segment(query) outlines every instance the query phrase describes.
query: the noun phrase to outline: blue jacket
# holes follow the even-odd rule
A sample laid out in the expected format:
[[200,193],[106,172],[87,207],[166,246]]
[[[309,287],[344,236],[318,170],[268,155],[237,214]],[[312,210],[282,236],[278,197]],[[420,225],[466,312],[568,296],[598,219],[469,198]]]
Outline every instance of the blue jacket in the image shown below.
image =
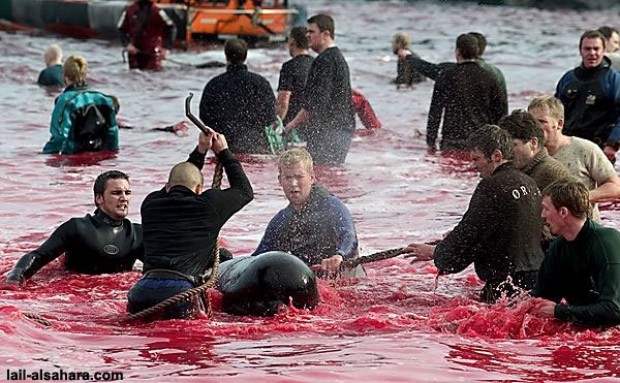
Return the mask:
[[[44,154],[56,153],[61,154],[71,154],[88,151],[118,150],[118,129],[115,110],[111,97],[99,92],[88,90],[85,85],[79,86],[71,85],[57,98],[50,125],[51,138],[45,145],[43,149]],[[77,130],[76,126],[83,126]]]
[[351,214],[345,205],[336,197],[328,193],[326,189],[319,185],[313,185],[309,200],[300,212],[295,211],[291,205],[283,209],[271,220],[259,245],[252,255],[257,255],[269,251],[282,251],[292,253],[309,265],[318,264],[324,259],[340,253],[344,260],[358,257],[358,240]]
[[558,83],[556,89],[555,97],[560,99],[565,108],[565,122],[563,132],[568,135],[580,137],[601,144],[609,143],[613,144],[620,140],[620,73],[611,69],[609,59],[605,58],[597,68],[586,68],[580,66],[565,73]]

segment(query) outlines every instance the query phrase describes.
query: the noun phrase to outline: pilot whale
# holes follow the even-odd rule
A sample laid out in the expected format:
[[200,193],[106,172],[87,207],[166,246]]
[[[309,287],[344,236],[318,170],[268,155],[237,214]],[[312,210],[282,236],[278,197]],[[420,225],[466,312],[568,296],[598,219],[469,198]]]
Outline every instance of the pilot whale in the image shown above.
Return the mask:
[[219,265],[217,288],[222,294],[222,310],[227,313],[238,315],[270,316],[275,314],[282,305],[288,306],[290,304],[299,309],[313,309],[320,301],[315,274],[305,263],[292,254],[278,251],[271,251],[256,256],[235,258],[224,262]]

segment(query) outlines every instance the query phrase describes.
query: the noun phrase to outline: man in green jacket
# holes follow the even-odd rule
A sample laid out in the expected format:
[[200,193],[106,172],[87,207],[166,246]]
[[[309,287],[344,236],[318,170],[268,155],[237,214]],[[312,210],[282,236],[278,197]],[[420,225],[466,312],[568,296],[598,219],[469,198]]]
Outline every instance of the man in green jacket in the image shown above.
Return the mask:
[[539,303],[532,308],[532,312],[541,316],[554,317],[559,320],[576,322],[587,326],[620,325],[620,232],[612,228],[603,227],[587,217],[590,206],[587,187],[577,180],[560,180],[551,184],[543,191],[542,216],[549,226],[553,234],[560,235],[552,243],[539,271],[538,281],[535,295],[542,298]]

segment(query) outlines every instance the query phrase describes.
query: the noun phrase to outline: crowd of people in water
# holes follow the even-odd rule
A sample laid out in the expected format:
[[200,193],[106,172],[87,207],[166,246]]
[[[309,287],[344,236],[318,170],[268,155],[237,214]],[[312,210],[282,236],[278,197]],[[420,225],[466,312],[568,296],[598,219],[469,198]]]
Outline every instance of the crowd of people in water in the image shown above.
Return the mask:
[[[398,60],[395,83],[400,89],[428,79],[435,81],[428,117],[426,139],[428,153],[467,153],[481,178],[460,222],[436,244],[414,243],[404,246],[403,253],[414,262],[432,260],[440,275],[460,272],[472,264],[484,285],[479,298],[484,302],[527,296],[537,300],[532,313],[591,326],[620,325],[620,231],[601,225],[597,203],[620,199],[620,182],[614,166],[620,143],[620,36],[615,28],[605,27],[584,32],[578,42],[582,63],[560,76],[555,94],[533,97],[526,110],[508,111],[507,84],[500,69],[483,58],[487,43],[485,35],[473,31],[456,36],[454,62],[430,63],[411,51],[408,34],[395,33],[391,47]],[[278,179],[289,205],[274,215],[252,257],[271,251],[290,252],[323,277],[365,276],[361,267],[345,271],[343,261],[359,257],[356,226],[346,205],[315,181],[313,164],[338,165],[345,163],[355,127],[356,113],[368,129],[381,127],[367,99],[351,87],[348,63],[335,43],[335,20],[325,13],[309,17],[306,27],[292,28],[287,43],[291,59],[282,65],[276,95],[266,79],[245,66],[249,46],[242,39],[230,39],[225,42],[226,71],[207,82],[200,103],[200,118],[207,127],[187,160],[172,167],[166,185],[146,197],[141,206],[141,225],[126,219],[132,192],[127,175],[117,170],[103,172],[93,186],[95,213],[64,222],[43,245],[22,257],[7,275],[7,283],[21,284],[61,254],[68,271],[92,274],[130,271],[137,259],[143,261],[143,277],[129,290],[127,311],[137,313],[205,282],[216,261],[217,253],[223,262],[232,258],[230,251],[218,247],[218,235],[225,222],[253,200],[253,189],[235,153],[278,154]],[[117,98],[92,90],[86,85],[87,63],[83,57],[73,55],[63,62],[61,49],[54,44],[45,53],[46,68],[38,79],[41,85],[66,87],[56,101],[50,126],[51,137],[42,153],[72,154],[84,151],[119,150],[117,114],[120,106]],[[122,15],[119,25],[132,69],[159,70],[162,56],[170,44],[171,23],[150,0],[138,0]],[[227,189],[205,189],[202,170],[208,150],[212,150],[231,183]],[[167,311],[164,318],[186,318],[205,308],[187,299]],[[180,130],[179,124],[165,130]]]

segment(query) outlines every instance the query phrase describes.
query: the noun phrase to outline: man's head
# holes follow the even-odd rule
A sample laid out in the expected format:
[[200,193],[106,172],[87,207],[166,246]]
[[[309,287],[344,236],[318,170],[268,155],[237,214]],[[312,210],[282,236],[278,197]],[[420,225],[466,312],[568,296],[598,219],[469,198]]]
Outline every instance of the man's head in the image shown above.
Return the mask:
[[485,36],[481,33],[477,32],[470,32],[468,33],[472,35],[477,39],[479,52],[478,53],[478,57],[481,57],[485,52],[487,45],[487,40]]
[[120,220],[127,217],[131,194],[129,179],[125,173],[115,170],[103,172],[97,177],[93,186],[94,200],[96,207],[115,220]]
[[63,72],[66,84],[83,84],[86,82],[86,78],[88,70],[88,64],[85,58],[81,56],[74,55],[69,57],[65,62],[63,66]]
[[456,40],[456,53],[457,61],[464,60],[473,60],[478,58],[480,50],[478,40],[475,36],[469,33],[465,33],[458,36]]
[[545,140],[542,125],[530,114],[523,110],[514,110],[511,114],[500,119],[498,124],[501,128],[506,130],[513,137],[514,145],[515,166],[520,169],[528,165],[533,158],[543,149]]
[[491,177],[495,169],[504,163],[513,159],[514,153],[514,146],[513,139],[507,131],[495,125],[485,125],[471,133],[467,141],[467,145],[470,151],[471,159],[479,173],[481,178],[485,179]]
[[228,63],[234,65],[238,64],[242,64],[246,61],[247,57],[248,45],[243,39],[233,38],[226,41],[224,48],[225,56]]
[[289,54],[294,57],[298,51],[305,51],[309,49],[309,45],[307,33],[307,27],[294,27],[291,31],[288,37],[288,42]]
[[582,58],[582,65],[586,68],[593,68],[599,66],[604,58],[605,48],[605,38],[598,30],[591,30],[583,33],[580,39],[580,54]]
[[294,148],[284,152],[279,156],[278,163],[278,168],[279,172],[278,179],[286,197],[289,201],[295,210],[300,210],[308,200],[312,186],[315,181],[312,158],[308,151],[302,148]]
[[319,53],[323,52],[328,47],[333,44],[335,37],[335,24],[333,19],[331,16],[324,14],[317,14],[307,20],[308,25],[307,30],[307,34],[310,48]]
[[204,180],[203,174],[201,172],[196,166],[188,162],[182,162],[175,165],[170,171],[168,181],[166,185],[166,190],[168,191],[175,186],[183,186],[197,194],[201,193],[203,188]]
[[557,235],[563,235],[569,232],[570,228],[576,223],[583,222],[588,216],[590,210],[589,193],[588,188],[582,183],[575,179],[565,179],[556,181],[546,187],[543,191],[542,211],[541,215],[549,227],[552,234]]
[[597,29],[604,37],[606,41],[606,51],[611,53],[616,52],[620,49],[620,32],[616,28],[608,26],[603,26]]
[[541,124],[545,139],[545,143],[555,143],[563,135],[562,130],[564,122],[564,107],[560,100],[550,95],[546,95],[542,96],[536,97],[528,104],[528,112]]
[[410,38],[408,34],[404,32],[398,32],[393,36],[392,43],[392,49],[395,54],[397,54],[400,49],[404,49],[409,50],[410,48],[410,42],[411,44]]
[[55,44],[51,44],[46,50],[44,54],[44,60],[46,64],[46,66],[50,66],[57,65],[61,64],[62,60],[63,53],[59,45]]

